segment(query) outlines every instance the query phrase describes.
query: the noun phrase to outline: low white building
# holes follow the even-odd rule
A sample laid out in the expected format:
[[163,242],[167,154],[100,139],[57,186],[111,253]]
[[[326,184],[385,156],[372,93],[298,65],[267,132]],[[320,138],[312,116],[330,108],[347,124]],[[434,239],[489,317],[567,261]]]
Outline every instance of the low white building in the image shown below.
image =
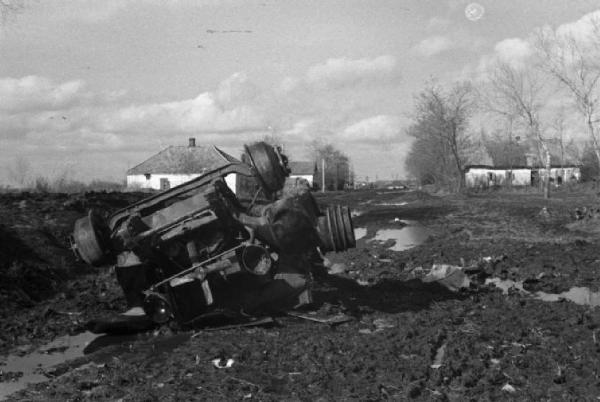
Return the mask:
[[[196,146],[194,138],[190,138],[188,146],[171,146],[156,154],[127,171],[127,189],[142,189],[165,190],[177,186],[193,179],[207,172],[228,164],[239,161],[215,146]],[[235,194],[236,190],[237,174],[231,174],[224,177],[228,186]]]
[[299,178],[307,180],[310,186],[310,187],[314,187],[315,179],[318,175],[317,164],[314,162],[296,161],[292,161],[287,163],[291,171],[290,175],[290,179],[294,179]]
[[[465,168],[465,183],[468,188],[486,188],[494,186],[502,186],[510,184],[512,179],[512,186],[536,186],[541,177],[545,177],[547,170],[543,167],[522,166],[506,167],[498,167],[483,165],[472,165]],[[564,183],[579,181],[581,178],[580,167],[572,165],[568,166],[552,166],[550,170],[550,181],[556,185],[560,185]]]

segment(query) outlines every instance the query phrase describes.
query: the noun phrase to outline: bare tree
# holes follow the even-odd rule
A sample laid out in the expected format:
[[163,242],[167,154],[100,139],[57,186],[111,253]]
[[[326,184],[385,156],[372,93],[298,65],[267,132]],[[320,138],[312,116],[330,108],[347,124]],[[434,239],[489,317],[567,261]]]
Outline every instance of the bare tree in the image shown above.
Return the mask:
[[[490,134],[482,134],[482,139],[487,152],[495,166],[508,166],[510,171],[516,166],[526,164],[526,157],[527,149],[524,144],[520,141],[520,136],[513,132],[512,123],[509,119],[503,128],[497,129]],[[509,183],[511,182],[509,177]]]
[[536,40],[536,47],[541,55],[541,65],[551,76],[555,77],[562,87],[570,94],[578,112],[582,115],[596,156],[597,162],[600,168],[600,131],[598,125],[600,121],[600,64],[598,60],[600,53],[600,20],[591,19],[592,33],[583,38],[575,36],[571,33],[561,34],[549,29],[539,31]]
[[463,171],[466,161],[465,150],[469,148],[471,142],[467,130],[470,116],[473,110],[472,87],[467,83],[456,83],[448,92],[434,83],[429,83],[416,97],[414,122],[408,129],[408,134],[415,138],[408,156],[406,163],[407,168],[414,176],[422,181],[430,181],[445,185],[455,186],[459,190],[464,187],[464,178]]
[[541,119],[541,112],[544,105],[544,86],[541,78],[537,72],[529,68],[518,68],[500,62],[491,70],[488,83],[490,88],[485,92],[486,106],[488,110],[520,125],[524,130],[528,139],[534,143],[537,149],[540,161],[545,161],[545,176],[543,181],[544,197],[549,198],[550,158],[550,153],[547,141],[543,134],[543,129]]
[[555,115],[550,128],[553,136],[548,140],[556,145],[555,154],[562,167],[567,164],[571,164],[580,160],[580,151],[578,146],[574,139],[569,137],[567,133],[567,127],[564,108],[561,108]]
[[353,174],[349,157],[344,153],[333,145],[319,140],[314,140],[308,146],[308,153],[311,159],[316,162],[321,175],[319,182],[322,190],[341,190],[353,183]]

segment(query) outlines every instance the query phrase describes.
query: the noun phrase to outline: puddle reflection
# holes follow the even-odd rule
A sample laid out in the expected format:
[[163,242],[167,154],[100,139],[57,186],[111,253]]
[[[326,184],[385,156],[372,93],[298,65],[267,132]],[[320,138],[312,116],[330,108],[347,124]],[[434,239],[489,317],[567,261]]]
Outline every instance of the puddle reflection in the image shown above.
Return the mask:
[[402,220],[407,226],[397,229],[381,229],[377,231],[373,240],[383,242],[394,239],[395,243],[390,249],[394,251],[402,251],[419,245],[426,241],[431,234],[431,230],[418,224],[417,222],[413,221]]

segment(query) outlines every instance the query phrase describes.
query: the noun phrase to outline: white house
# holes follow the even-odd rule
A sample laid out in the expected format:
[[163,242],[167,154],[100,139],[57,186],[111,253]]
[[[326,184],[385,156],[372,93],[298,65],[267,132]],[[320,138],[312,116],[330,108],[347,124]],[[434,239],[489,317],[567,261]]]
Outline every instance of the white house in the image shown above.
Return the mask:
[[[512,176],[512,185],[517,186],[535,186],[538,182],[540,178],[546,176],[546,169],[543,167],[521,166],[507,167],[496,167],[484,165],[473,165],[465,167],[465,183],[468,188],[486,188],[492,186],[499,186],[508,185]],[[550,173],[550,181],[557,185],[570,182],[579,181],[581,177],[580,167],[572,165],[567,166],[551,166]]]
[[[188,146],[171,146],[154,155],[145,161],[127,171],[127,189],[144,189],[165,190],[177,186],[193,179],[207,172],[230,163],[239,163],[239,161],[215,146],[196,146],[194,138],[190,138]],[[229,174],[224,178],[228,186],[235,194],[237,178],[235,174]]]
[[315,179],[318,174],[318,170],[315,162],[295,161],[297,162],[289,162],[288,165],[291,171],[290,175],[290,179],[301,178],[307,180],[310,186],[310,187],[314,187]]

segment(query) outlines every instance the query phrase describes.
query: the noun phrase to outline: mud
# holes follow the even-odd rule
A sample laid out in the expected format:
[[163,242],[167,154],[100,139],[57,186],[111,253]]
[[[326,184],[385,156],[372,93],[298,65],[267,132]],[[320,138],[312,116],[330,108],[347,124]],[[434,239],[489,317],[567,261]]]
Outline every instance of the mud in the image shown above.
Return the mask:
[[[596,400],[600,395],[600,307],[567,300],[573,289],[585,288],[591,299],[600,289],[599,232],[593,222],[574,224],[574,207],[598,204],[595,193],[555,193],[549,201],[534,193],[493,193],[470,196],[436,196],[420,192],[395,191],[387,192],[368,191],[352,193],[316,194],[319,203],[343,203],[352,206],[355,226],[361,235],[356,249],[326,257],[346,267],[342,273],[315,278],[315,308],[323,315],[345,314],[353,320],[330,325],[288,316],[274,317],[276,325],[178,333],[167,326],[140,337],[99,342],[77,357],[66,356],[62,364],[40,370],[43,380],[7,397],[11,400],[175,400],[453,400]],[[90,205],[111,211],[141,196],[133,194],[90,194],[77,196],[8,195],[0,197],[1,317],[0,346],[5,364],[17,355],[27,356],[57,338],[82,332],[85,320],[122,311],[124,304],[109,267],[93,270],[75,262],[65,240],[74,222]],[[422,282],[434,263],[466,267],[472,280],[469,288],[454,292],[436,282]],[[406,220],[416,221],[429,231],[421,244],[395,252],[397,238],[374,240],[382,230],[403,230]],[[1,366],[0,389],[21,377],[19,370]],[[524,290],[497,288],[491,280],[520,282]],[[548,302],[536,294],[563,295]],[[232,364],[214,365],[215,358]],[[52,353],[66,353],[59,347]]]

